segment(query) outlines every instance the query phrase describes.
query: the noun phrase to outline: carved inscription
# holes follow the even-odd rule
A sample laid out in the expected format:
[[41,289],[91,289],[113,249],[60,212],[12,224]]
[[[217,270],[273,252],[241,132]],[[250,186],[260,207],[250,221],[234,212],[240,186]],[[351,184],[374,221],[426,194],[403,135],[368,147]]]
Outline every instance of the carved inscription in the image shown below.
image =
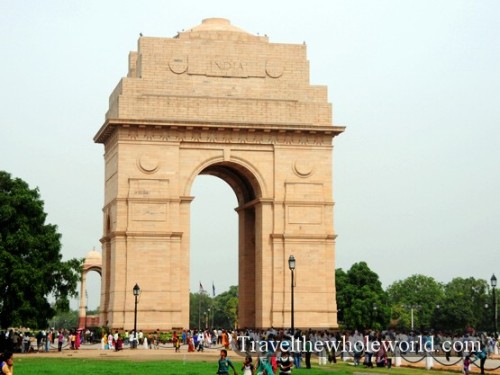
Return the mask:
[[[241,129],[208,130],[194,129],[160,129],[155,129],[151,132],[143,129],[137,130],[128,129],[126,133],[121,133],[120,139],[154,141],[160,142],[164,141],[183,142],[198,142],[221,143],[261,144],[312,145],[327,145],[331,144],[331,135],[314,132],[314,133],[299,132],[301,133],[283,131],[275,132]],[[307,175],[311,173],[305,172],[300,168],[299,174]],[[145,163],[147,169],[153,171],[158,166],[148,167]]]
[[166,221],[167,208],[166,204],[151,204],[137,203],[135,202],[130,204],[131,210],[131,216],[132,220],[137,221]]
[[246,64],[241,61],[235,60],[229,58],[219,57],[211,61],[210,70],[208,75],[213,76],[236,77],[247,77],[245,66]]
[[[203,72],[198,69],[189,67],[191,73],[198,74],[203,73],[209,76],[240,77],[245,77],[254,76],[263,77],[265,72],[270,78],[277,78],[281,77],[284,71],[284,66],[282,62],[278,60],[272,59],[265,62],[249,61],[243,61],[227,56],[217,56],[209,58],[209,66],[208,71]],[[180,74],[185,73],[188,69],[189,64],[187,56],[175,56],[170,59],[168,63],[169,68],[173,73]]]
[[240,59],[236,56],[198,56],[198,59],[192,59],[187,66],[188,74],[195,75],[201,75],[217,77],[232,77],[237,78],[258,77],[262,78],[266,77],[266,62],[261,60],[245,59],[244,60]]
[[168,197],[168,189],[169,181],[167,180],[151,179],[153,180],[139,179],[130,179],[129,194],[129,198],[146,198],[150,199],[155,198],[164,198]]

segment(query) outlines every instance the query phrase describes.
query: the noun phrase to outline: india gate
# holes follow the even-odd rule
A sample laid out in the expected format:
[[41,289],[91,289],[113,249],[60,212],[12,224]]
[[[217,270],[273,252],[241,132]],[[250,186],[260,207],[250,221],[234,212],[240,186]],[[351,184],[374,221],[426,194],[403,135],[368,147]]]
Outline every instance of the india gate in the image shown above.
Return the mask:
[[[234,191],[237,198],[238,249],[226,249],[238,252],[238,327],[289,327],[291,323],[291,273],[287,265],[290,254],[295,257],[297,266],[294,272],[294,311],[295,327],[337,328],[337,312],[335,288],[335,243],[332,174],[333,138],[343,132],[344,127],[333,125],[332,107],[327,98],[327,87],[310,84],[306,45],[271,43],[267,36],[253,35],[220,18],[211,18],[170,38],[140,36],[136,50],[128,55],[128,75],[121,79],[110,96],[104,123],[95,136],[93,141],[103,144],[105,161],[102,251],[102,275],[100,309],[100,322],[112,329],[132,329],[134,325],[134,284],[140,284],[137,330],[189,328],[190,290],[190,222],[191,190],[197,175],[213,175],[225,181]],[[218,212],[212,212],[212,220],[217,221]]]

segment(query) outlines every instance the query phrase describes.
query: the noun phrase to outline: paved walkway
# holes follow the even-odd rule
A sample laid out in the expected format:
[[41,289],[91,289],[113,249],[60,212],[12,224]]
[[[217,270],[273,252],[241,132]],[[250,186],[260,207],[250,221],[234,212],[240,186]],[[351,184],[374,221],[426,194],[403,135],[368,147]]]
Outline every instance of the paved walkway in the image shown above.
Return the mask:
[[[148,360],[172,360],[172,359],[189,361],[198,360],[217,361],[220,351],[220,347],[207,349],[202,352],[188,352],[187,347],[182,347],[180,352],[176,352],[172,346],[161,346],[160,349],[145,349],[139,346],[137,349],[131,349],[127,347],[121,351],[109,350],[102,350],[100,344],[82,344],[79,350],[73,350],[68,347],[63,348],[61,352],[53,348],[48,352],[43,351],[26,354],[16,352],[16,356],[71,358],[86,358],[119,359]],[[238,358],[238,353],[231,353],[233,358]]]

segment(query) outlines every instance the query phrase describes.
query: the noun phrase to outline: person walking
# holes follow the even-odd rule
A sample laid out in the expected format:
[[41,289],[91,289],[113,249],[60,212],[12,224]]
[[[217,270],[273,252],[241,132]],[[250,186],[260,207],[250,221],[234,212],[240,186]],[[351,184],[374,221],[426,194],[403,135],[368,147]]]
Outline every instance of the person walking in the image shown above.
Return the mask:
[[236,370],[233,364],[229,358],[227,358],[227,350],[223,349],[220,352],[220,358],[218,361],[218,367],[217,374],[220,375],[228,375],[229,373],[229,368],[232,368],[234,375],[238,375],[237,374]]
[[471,360],[469,355],[468,355],[464,358],[463,363],[463,371],[464,375],[469,375]]
[[373,367],[372,359],[373,353],[373,336],[371,332],[370,332],[365,335],[364,341],[365,339],[365,354],[364,367],[374,368]]
[[287,375],[291,374],[291,370],[293,366],[293,361],[291,357],[290,358],[290,353],[287,347],[283,347],[281,353],[280,357],[278,358],[277,362],[279,369],[279,375]]
[[64,336],[62,330],[60,330],[58,336],[58,351],[61,352],[63,343],[64,341]]
[[485,374],[485,368],[484,370],[486,360],[487,358],[487,346],[483,344],[481,344],[481,350],[474,353],[474,356],[475,358],[473,362],[475,363],[479,358],[480,364],[480,366],[479,364],[481,374]]
[[270,361],[265,357],[260,357],[260,355],[257,359],[255,367],[255,374],[259,375],[266,374],[274,374]]
[[307,341],[306,341],[304,346],[305,356],[305,361],[306,367],[307,369],[311,369],[311,365],[312,347],[311,336],[309,333],[308,337]]
[[245,358],[242,368],[243,375],[253,375],[254,373],[254,366],[252,362],[252,357],[249,355],[248,354]]
[[222,333],[222,345],[226,350],[229,349],[230,342],[229,340],[229,336],[226,330],[223,330]]

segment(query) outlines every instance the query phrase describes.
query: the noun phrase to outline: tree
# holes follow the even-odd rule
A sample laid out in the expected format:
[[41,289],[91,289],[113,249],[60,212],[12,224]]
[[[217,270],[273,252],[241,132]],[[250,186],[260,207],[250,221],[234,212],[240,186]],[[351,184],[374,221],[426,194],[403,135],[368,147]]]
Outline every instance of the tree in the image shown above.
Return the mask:
[[412,321],[414,324],[413,328],[426,329],[432,328],[433,323],[433,319],[439,306],[441,306],[444,296],[443,285],[437,282],[432,277],[416,274],[403,280],[397,281],[390,285],[387,290],[390,305],[395,317],[399,318],[399,327],[408,329],[412,328]]
[[378,275],[369,268],[366,262],[360,262],[354,264],[346,273],[340,269],[336,271],[337,306],[340,311],[345,327],[349,329],[386,328],[388,321],[389,311],[386,305],[387,298],[380,281]]
[[200,321],[200,328],[205,328],[205,323],[203,319],[205,318],[205,314],[207,312],[208,326],[212,328],[219,328],[232,329],[237,325],[238,311],[238,286],[230,286],[229,290],[211,299],[205,292],[193,293],[190,294],[190,328],[198,327],[198,321]]
[[67,310],[69,311],[59,312],[50,320],[50,327],[57,329],[55,330],[64,329],[73,329],[77,327],[79,319],[79,315],[77,310]]
[[[69,311],[69,297],[77,297],[77,284],[81,277],[83,260],[72,259],[67,261],[62,261],[60,236],[55,225],[45,223],[47,215],[44,211],[44,203],[40,198],[38,188],[30,189],[27,183],[18,178],[13,179],[9,173],[0,170],[0,326],[4,328],[11,326],[47,327],[48,321],[55,315],[56,311]],[[49,298],[56,299],[53,304],[49,303]]]
[[206,314],[211,305],[211,299],[208,295],[204,290],[201,290],[197,293],[190,293],[190,328],[204,329],[206,324],[205,318],[205,314]]
[[346,294],[348,287],[347,273],[341,268],[335,270],[336,297],[337,305],[337,319],[339,325],[344,324],[345,318],[345,311],[347,307],[347,296]]
[[488,321],[487,315],[492,312],[490,303],[485,310],[485,305],[491,301],[488,284],[487,280],[477,279],[472,277],[466,278],[457,277],[444,286],[445,296],[440,306],[440,315],[439,323],[441,329],[452,330],[459,330],[462,332],[468,328],[480,329],[487,330],[492,328]]
[[230,286],[229,290],[225,292],[220,294],[213,299],[213,306],[212,308],[214,316],[214,327],[218,327],[227,329],[231,329],[237,326],[238,318],[238,286]]
[[[225,307],[225,310],[226,314],[233,323],[232,324],[234,328],[238,327],[238,314],[239,300],[237,296],[231,295],[230,296]],[[236,292],[237,294],[237,290],[236,288]]]

